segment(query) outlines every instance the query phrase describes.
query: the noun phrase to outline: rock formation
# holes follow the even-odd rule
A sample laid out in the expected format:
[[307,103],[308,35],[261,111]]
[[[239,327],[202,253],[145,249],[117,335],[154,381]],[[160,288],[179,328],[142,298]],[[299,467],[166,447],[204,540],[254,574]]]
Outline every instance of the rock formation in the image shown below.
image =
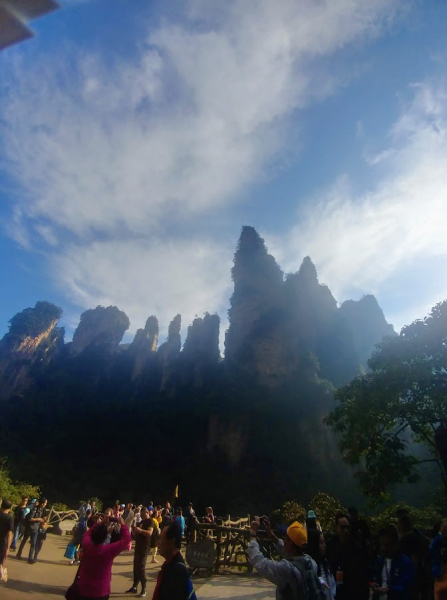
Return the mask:
[[[219,317],[208,313],[190,323],[182,350],[180,314],[170,324],[166,341],[157,348],[160,324],[152,315],[130,344],[119,345],[130,321],[118,307],[97,307],[83,313],[71,343],[63,344],[63,330],[56,327],[62,310],[44,301],[12,318],[9,332],[0,343],[0,430],[2,453],[20,467],[20,477],[32,479],[37,470],[48,493],[60,496],[60,490],[67,489],[68,502],[91,495],[92,486],[98,485],[97,464],[108,464],[111,449],[103,440],[124,440],[109,472],[102,473],[100,494],[112,497],[136,497],[147,494],[147,480],[140,477],[141,463],[134,458],[149,450],[153,463],[164,466],[157,474],[157,489],[169,495],[175,483],[201,501],[213,502],[213,496],[242,500],[249,496],[279,504],[278,493],[283,500],[315,493],[324,481],[334,494],[349,488],[349,472],[341,465],[334,437],[323,424],[323,417],[332,408],[334,387],[352,379],[364,369],[369,355],[382,336],[394,334],[373,296],[367,296],[356,302],[347,300],[340,308],[327,286],[318,281],[317,271],[310,258],[305,257],[298,272],[285,276],[253,227],[243,227],[232,269],[234,292],[230,300],[229,323],[223,360],[219,351]],[[84,441],[73,454],[66,440],[78,439],[80,430]],[[73,481],[72,472],[83,463],[83,478]],[[32,406],[33,420],[19,420]],[[265,471],[269,472],[269,487],[265,489]],[[299,480],[290,473],[300,473]]]
[[138,329],[136,333],[133,341],[129,346],[128,351],[131,356],[133,363],[131,378],[133,382],[146,369],[151,367],[157,348],[159,330],[158,319],[154,316],[150,316],[147,320],[144,329]]
[[388,323],[376,299],[373,295],[365,295],[359,301],[349,300],[344,302],[340,308],[340,313],[344,321],[347,325],[351,334],[355,349],[359,358],[361,364],[366,371],[367,367],[367,362],[373,351],[375,346],[384,336],[396,336],[393,326]]
[[130,322],[126,314],[114,306],[104,307],[98,306],[94,309],[90,309],[84,312],[81,316],[80,322],[74,334],[70,349],[71,355],[77,355],[89,348],[91,349],[95,347],[100,348],[105,353],[113,353],[117,351],[120,343],[126,330],[129,328]]
[[167,391],[172,390],[175,386],[175,381],[176,377],[175,368],[181,349],[181,337],[180,333],[181,327],[181,316],[179,313],[171,322],[168,329],[168,335],[167,339],[159,348],[158,352],[162,375],[161,378],[160,391]]
[[63,344],[64,330],[56,327],[63,310],[48,302],[38,301],[34,308],[28,308],[15,315],[11,320],[9,331],[0,342],[0,398],[8,398],[14,393],[18,393],[25,389],[30,382],[30,374],[32,367],[36,364],[43,368],[47,365]]

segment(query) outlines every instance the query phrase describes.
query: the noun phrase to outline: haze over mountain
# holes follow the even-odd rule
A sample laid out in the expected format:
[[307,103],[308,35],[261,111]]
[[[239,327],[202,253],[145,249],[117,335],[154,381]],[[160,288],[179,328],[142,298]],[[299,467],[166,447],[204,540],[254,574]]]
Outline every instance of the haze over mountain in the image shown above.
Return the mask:
[[[285,276],[254,227],[244,227],[236,250],[232,272],[234,287],[225,342],[225,358],[219,352],[219,316],[208,313],[189,324],[183,346],[180,339],[181,315],[173,316],[167,339],[159,345],[159,326],[156,316],[150,316],[129,345],[120,343],[130,321],[120,308],[99,306],[82,314],[72,341],[64,344],[64,330],[57,325],[63,311],[44,300],[12,317],[9,331],[0,343],[0,429],[2,452],[8,456],[15,474],[42,482],[47,494],[58,494],[71,501],[94,493],[112,498],[154,492],[166,494],[178,484],[186,496],[212,502],[226,510],[237,501],[248,509],[255,505],[264,473],[268,469],[272,487],[262,490],[262,501],[272,505],[295,495],[305,499],[321,488],[342,494],[354,491],[352,478],[341,462],[333,436],[322,422],[333,405],[332,390],[361,373],[372,350],[384,335],[395,335],[373,295],[339,306],[327,286],[319,284],[315,266],[307,256],[297,273]],[[139,479],[140,455],[150,459],[154,482]],[[82,478],[71,477],[78,464],[82,464]],[[113,469],[101,470],[112,459]]]

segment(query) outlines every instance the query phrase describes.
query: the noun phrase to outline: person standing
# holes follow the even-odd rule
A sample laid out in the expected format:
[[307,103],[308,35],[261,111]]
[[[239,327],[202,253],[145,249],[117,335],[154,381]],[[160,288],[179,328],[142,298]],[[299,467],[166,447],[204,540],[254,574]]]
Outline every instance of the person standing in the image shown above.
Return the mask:
[[181,532],[182,536],[184,536],[185,528],[185,519],[183,516],[182,508],[178,507],[174,518],[173,521],[177,523],[180,527]]
[[7,500],[3,500],[1,505],[0,514],[0,566],[5,569],[6,565],[6,562],[13,537],[14,527],[14,522],[13,517],[10,513],[12,508],[12,503]]
[[411,596],[413,600],[428,600],[429,594],[428,595],[429,583],[428,579],[429,567],[429,540],[423,534],[413,527],[412,519],[406,509],[401,509],[396,512],[396,526],[399,537],[399,548],[401,552],[412,560],[415,570],[415,578],[413,583]]
[[337,536],[327,542],[327,555],[331,570],[335,576],[337,585],[337,592],[336,596],[337,600],[369,600],[369,584],[372,565],[371,564],[369,555],[366,549],[355,541],[352,535],[350,520],[344,513],[337,513],[335,517],[335,521]]
[[165,559],[158,576],[157,581],[152,600],[197,600],[197,598],[183,558],[180,551],[181,545],[181,534],[180,529],[177,523],[174,522],[162,529],[158,543],[159,552]]
[[317,574],[319,578],[326,596],[326,600],[334,600],[336,593],[336,584],[334,576],[331,571],[330,566],[326,558],[326,544],[324,536],[322,532],[315,528],[307,528],[307,535],[308,539],[306,548],[306,552],[311,556],[317,565]]
[[126,507],[122,515],[122,517],[125,523],[130,530],[130,528],[134,519],[134,515],[133,504],[131,503],[127,503]]
[[148,508],[142,507],[141,512],[142,519],[139,526],[134,526],[132,529],[135,541],[135,546],[133,568],[133,575],[134,579],[132,587],[125,592],[128,593],[137,593],[138,589],[138,583],[141,583],[141,592],[138,597],[146,597],[146,585],[147,581],[145,572],[146,568],[147,558],[150,551],[152,535],[154,530],[154,524],[152,518],[150,517]]
[[28,560],[28,564],[35,564],[41,547],[38,543],[39,532],[47,514],[46,505],[47,507],[47,499],[43,498],[39,503],[36,502],[35,507],[26,517],[27,525],[26,532],[23,538],[17,554],[17,558],[21,559],[23,550],[27,539],[30,538],[31,545]]
[[98,513],[98,509],[96,505],[96,502],[92,500],[91,503],[91,515],[94,516]]
[[307,532],[299,522],[295,522],[288,527],[284,540],[280,540],[272,531],[269,520],[264,516],[262,522],[268,535],[272,538],[281,560],[278,561],[266,558],[261,552],[257,538],[257,532],[260,525],[260,518],[256,517],[250,527],[250,542],[248,548],[249,559],[254,568],[266,579],[277,586],[276,596],[277,600],[285,600],[291,598],[299,598],[307,591],[306,597],[318,598],[324,600],[325,596],[321,583],[317,576],[317,566],[314,560],[304,552],[308,539]]
[[214,524],[215,522],[215,518],[212,507],[207,507],[206,510],[206,515],[204,518],[204,522],[207,523]]
[[121,525],[121,538],[117,541],[106,544],[107,537],[112,534],[115,524],[109,522],[109,517],[107,516],[104,521],[94,526],[88,530],[83,539],[83,551],[78,580],[78,588],[80,596],[80,600],[86,600],[95,599],[108,600],[111,590],[111,586],[112,566],[114,558],[127,548],[131,537],[129,530],[122,520],[119,521]]
[[189,544],[193,540],[194,534],[194,530],[196,519],[195,511],[191,502],[187,506],[185,517],[186,521],[186,543]]
[[24,535],[26,522],[25,519],[26,516],[30,511],[27,505],[29,500],[28,496],[23,496],[21,500],[21,504],[14,509],[14,534],[12,543],[10,549],[15,551],[17,546],[18,539]]
[[89,501],[85,501],[87,502],[82,502],[79,508],[79,520],[85,518],[87,511],[90,510],[91,512],[91,506]]
[[374,600],[411,600],[412,594],[412,587],[414,583],[415,570],[412,561],[406,556],[401,553],[399,549],[399,543],[397,530],[391,525],[379,531],[380,554],[377,562],[375,582],[372,587],[374,591]]
[[434,583],[434,600],[445,600],[447,597],[447,520],[444,520],[441,524],[439,533],[433,540],[430,546],[431,561],[432,569],[432,574],[435,580]]

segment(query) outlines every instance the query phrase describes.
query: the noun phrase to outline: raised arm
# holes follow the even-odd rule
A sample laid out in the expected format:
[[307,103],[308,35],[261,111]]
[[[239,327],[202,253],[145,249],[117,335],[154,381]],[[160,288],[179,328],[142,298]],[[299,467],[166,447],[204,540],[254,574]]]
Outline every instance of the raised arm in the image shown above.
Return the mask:
[[115,557],[128,547],[131,540],[131,536],[130,532],[128,528],[125,524],[121,524],[121,530],[122,538],[119,540],[110,544],[105,547],[105,552],[107,555]]

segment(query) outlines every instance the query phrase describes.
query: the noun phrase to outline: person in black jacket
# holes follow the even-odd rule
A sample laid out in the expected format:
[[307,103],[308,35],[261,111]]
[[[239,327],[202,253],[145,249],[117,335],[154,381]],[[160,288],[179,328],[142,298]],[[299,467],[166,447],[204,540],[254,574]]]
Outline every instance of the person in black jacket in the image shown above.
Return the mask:
[[353,536],[349,517],[342,513],[337,513],[335,517],[335,521],[337,536],[328,541],[326,555],[333,573],[336,579],[337,587],[337,591],[336,596],[337,600],[369,600],[369,584],[371,572],[371,560],[367,549],[356,541]]
[[178,523],[174,522],[170,525],[163,528],[158,542],[159,554],[166,559],[158,575],[156,587],[154,591],[153,600],[197,600],[192,583],[182,556],[180,552],[182,536]]

